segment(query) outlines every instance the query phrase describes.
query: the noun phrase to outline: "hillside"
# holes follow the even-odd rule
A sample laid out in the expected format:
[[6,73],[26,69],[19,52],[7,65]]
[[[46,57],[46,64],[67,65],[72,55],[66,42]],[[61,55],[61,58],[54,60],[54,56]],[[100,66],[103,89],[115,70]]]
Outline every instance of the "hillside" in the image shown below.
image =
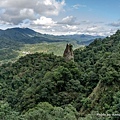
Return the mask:
[[[97,39],[88,46],[83,49],[76,49],[74,52],[74,57],[75,62],[71,61],[67,62],[62,57],[51,54],[45,54],[41,53],[29,54],[21,58],[14,63],[3,64],[0,68],[0,109],[1,119],[7,120],[7,116],[12,120],[12,118],[20,119],[35,120],[40,120],[38,119],[47,120],[53,120],[57,119],[62,120],[91,120],[95,119],[100,120],[109,120],[107,119],[115,120],[119,120],[119,116],[117,116],[120,113],[120,52],[120,31],[118,30],[115,34],[109,37],[102,39]],[[109,116],[102,116],[96,114],[109,114]],[[6,114],[6,118],[4,118],[4,114]],[[112,114],[116,116],[110,116]]]
[[[25,56],[27,54],[33,54],[37,52],[40,53],[46,53],[48,54],[53,53],[58,56],[62,56],[63,54],[63,52],[67,43],[68,42],[54,42],[50,43],[46,42],[34,44],[23,44],[16,42],[11,41],[9,40],[10,41],[6,41],[2,42],[1,40],[2,44],[0,46],[1,46],[0,53],[0,64],[2,64],[10,62],[14,62],[20,58],[21,56]],[[76,42],[72,41],[74,42],[70,42],[73,44],[74,48],[75,49],[80,47],[84,47],[80,45],[79,46]]]
[[41,53],[42,52],[46,53],[50,53],[54,52],[55,55],[60,55],[61,57],[63,53],[60,52],[63,51],[66,44],[69,43],[73,44],[75,49],[79,47],[84,45],[88,45],[90,43],[96,38],[100,37],[102,36],[98,36],[82,35],[66,35],[58,36],[43,34],[34,31],[34,30],[27,28],[10,28],[12,29],[0,30],[0,65],[5,63],[12,62],[16,61],[16,60],[22,56],[26,55],[26,53],[33,53],[37,52]]
[[95,38],[100,38],[103,36],[99,36],[83,35],[65,35],[57,36],[45,34],[42,34],[34,31],[34,30],[27,28],[10,28],[12,29],[0,30],[0,39],[4,39],[11,40],[24,43],[25,44],[32,44],[44,42],[64,42],[62,41],[66,42],[75,41],[79,43],[77,44],[87,45],[91,42],[90,41],[92,42]]
[[36,32],[28,28],[10,28],[12,29],[1,30],[0,33],[0,37],[1,39],[5,39],[19,42],[26,43],[35,44],[33,43],[38,43],[39,40],[39,42],[46,41],[47,37],[46,40],[43,36],[42,38],[42,34]]
[[19,42],[18,42],[11,40],[7,39],[3,38],[5,39],[0,39],[0,64],[6,63],[10,61],[15,61],[16,59],[19,55],[18,51],[21,50],[19,49],[25,46]]
[[120,111],[119,107],[120,101],[120,77],[120,35],[120,31],[118,30],[115,34],[102,40],[101,39],[97,40],[96,40],[88,46],[87,46],[85,50],[83,51],[76,50],[75,53],[75,60],[79,65],[79,66],[83,68],[84,74],[82,74],[81,79],[85,86],[94,86],[91,88],[94,88],[87,98],[87,104],[82,106],[82,107],[80,110],[81,114],[86,114],[93,110],[96,111],[100,112],[98,113],[114,114],[114,113],[118,114]]

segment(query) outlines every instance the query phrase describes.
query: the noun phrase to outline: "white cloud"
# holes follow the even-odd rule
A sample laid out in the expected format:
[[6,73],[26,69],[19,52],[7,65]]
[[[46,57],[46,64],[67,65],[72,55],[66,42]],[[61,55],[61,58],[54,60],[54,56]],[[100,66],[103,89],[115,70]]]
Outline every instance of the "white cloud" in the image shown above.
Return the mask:
[[23,8],[25,9],[20,10],[20,15],[25,16],[29,16],[27,17],[32,16],[34,15],[34,13],[33,9],[29,9]]
[[95,26],[87,27],[87,31],[90,31],[95,32],[100,29],[103,29],[101,27],[97,26],[93,25]]
[[94,26],[90,26],[83,29],[82,31],[85,35],[85,33],[91,35],[97,35],[104,36],[108,36],[115,33],[117,29],[113,29],[108,27],[104,25],[103,26],[99,25],[92,25]]
[[80,23],[76,22],[76,17],[72,16],[68,16],[64,18],[63,18],[61,22],[58,22],[58,24],[62,24],[73,25],[78,25]]
[[[109,25],[106,23],[100,23],[95,21],[94,17],[89,19],[86,18],[86,16],[78,16],[78,13],[76,13],[75,14],[76,9],[82,8],[80,9],[87,7],[86,5],[78,4],[71,6],[66,6],[66,8],[64,8],[65,4],[65,0],[0,0],[0,28],[3,28],[3,26],[7,27],[5,26],[12,27],[10,26],[16,27],[14,26],[23,27],[29,27],[42,33],[51,34],[75,34],[79,33],[79,34],[104,35],[109,35],[115,32],[120,26],[120,20],[117,21],[109,24]],[[75,10],[70,13],[69,12],[69,16],[67,12],[68,12],[69,9],[73,10]],[[67,16],[60,20],[61,17],[65,16],[65,15]],[[60,14],[62,10],[64,13],[65,14]],[[74,15],[76,15],[77,17],[74,17]],[[63,10],[66,9],[66,11],[65,11]]]
[[74,5],[73,6],[74,9],[78,9],[82,7],[88,7],[86,5],[78,4]]
[[120,20],[116,21],[118,22],[113,22],[107,25],[109,25],[115,27],[120,27]]
[[41,16],[40,19],[35,20],[34,19],[33,24],[37,25],[48,26],[49,25],[50,26],[55,25],[55,21],[52,20],[52,18],[48,18],[44,16]]
[[0,25],[12,25],[12,23],[7,22],[0,20]]
[[65,1],[63,0],[61,2],[56,0],[28,0],[30,1],[26,0],[1,0],[1,3],[0,8],[2,9],[1,11],[5,10],[3,11],[5,12],[0,12],[1,13],[0,20],[2,20],[8,22],[13,22],[15,24],[21,23],[24,19],[28,19],[33,20],[37,18],[39,16],[43,15],[47,16],[54,15],[58,15],[63,9],[64,4],[65,6]]
[[67,26],[62,26],[63,29],[67,31],[72,30],[76,31],[78,28],[78,27],[74,25],[75,26],[65,25]]
[[[94,35],[109,36],[111,34],[115,33],[116,29],[111,29],[111,28],[104,25],[104,23],[98,22],[97,23],[92,21],[91,22],[89,21],[81,21],[80,24],[77,25],[73,24],[71,25],[67,24],[69,22],[66,22],[66,24],[65,23],[63,24],[58,24],[58,22],[56,22],[51,18],[52,19],[48,18],[43,18],[47,20],[44,20],[44,23],[41,21],[38,26],[35,27],[37,27],[37,31],[43,33],[58,35],[65,34],[63,35],[72,34],[85,34]],[[39,21],[41,19],[40,17]],[[62,19],[63,21],[64,19],[64,18]],[[65,20],[67,21],[66,19]]]

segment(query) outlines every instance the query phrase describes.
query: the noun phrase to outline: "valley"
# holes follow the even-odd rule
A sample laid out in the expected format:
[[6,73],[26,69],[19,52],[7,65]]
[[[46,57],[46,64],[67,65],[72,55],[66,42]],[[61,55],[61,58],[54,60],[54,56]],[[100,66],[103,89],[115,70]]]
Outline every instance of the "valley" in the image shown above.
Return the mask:
[[0,65],[5,63],[12,62],[16,61],[17,60],[22,56],[24,56],[29,53],[32,54],[37,52],[39,53],[43,52],[44,53],[53,53],[58,56],[62,56],[63,54],[63,52],[67,43],[71,43],[73,46],[74,51],[76,48],[83,47],[89,44],[96,38],[104,38],[101,36],[81,35],[64,35],[58,36],[43,34],[37,32],[31,29],[27,28],[10,28],[12,29],[1,30],[0,33]]
[[[22,56],[24,56],[28,54],[33,54],[37,52],[40,53],[45,53],[49,54],[52,53],[58,56],[63,56],[63,52],[67,43],[68,42],[53,42],[51,43],[45,42],[41,43],[33,44],[25,44],[20,47],[16,48],[18,49],[10,48],[6,48],[0,49],[0,64],[11,62],[13,62],[17,60]],[[74,50],[80,47],[84,48],[84,45],[80,45],[73,41],[74,42],[71,42],[73,45]]]

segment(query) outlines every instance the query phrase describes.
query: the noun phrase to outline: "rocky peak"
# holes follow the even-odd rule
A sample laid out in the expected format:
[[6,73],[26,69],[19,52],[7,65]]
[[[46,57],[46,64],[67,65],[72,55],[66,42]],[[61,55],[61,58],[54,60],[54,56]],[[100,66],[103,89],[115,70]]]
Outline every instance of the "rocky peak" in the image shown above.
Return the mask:
[[73,60],[74,60],[74,56],[72,48],[73,46],[71,44],[67,44],[64,52],[63,57],[64,57],[66,61]]

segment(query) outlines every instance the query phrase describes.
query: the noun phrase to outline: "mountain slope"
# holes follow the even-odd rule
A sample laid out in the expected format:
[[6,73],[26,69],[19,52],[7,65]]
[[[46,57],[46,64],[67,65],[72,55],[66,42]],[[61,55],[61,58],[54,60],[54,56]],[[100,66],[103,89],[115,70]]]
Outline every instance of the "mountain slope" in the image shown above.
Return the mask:
[[[99,36],[81,35],[69,35],[63,36],[65,35],[60,36],[56,36],[52,35],[42,34],[34,31],[34,30],[27,28],[10,28],[12,29],[0,30],[0,64],[1,64],[17,60],[21,55],[25,55],[22,53],[32,53],[44,51],[49,51],[48,53],[54,52],[53,48],[57,49],[57,51],[64,47],[61,45],[68,43],[74,44],[76,49],[76,46],[80,46],[81,44],[83,45],[87,45],[95,39],[93,38],[101,37]],[[45,43],[51,44],[47,47],[45,49],[46,45]],[[40,48],[37,47],[39,46]],[[33,51],[30,50],[32,49]],[[51,45],[51,49],[50,47]],[[62,52],[58,52],[60,53]],[[58,53],[54,53],[56,54]],[[40,47],[41,46],[43,47]],[[61,47],[58,47],[59,46]]]
[[28,28],[12,28],[10,29],[4,30],[0,30],[0,39],[5,39],[12,40],[24,43],[29,44],[39,43],[44,41],[49,42],[60,42],[64,41],[68,42],[72,41],[76,41],[80,44],[84,44],[85,41],[85,45],[90,43],[91,40],[92,42],[95,38],[102,37],[100,36],[81,35],[69,35],[63,36],[65,35],[60,36],[56,36],[52,35],[43,34],[36,32],[35,31]]
[[[83,68],[83,72],[84,71],[86,72],[82,74],[81,79],[83,79],[83,82],[85,86],[91,86],[92,88],[90,93],[89,93],[87,98],[85,99],[81,108],[80,111],[82,115],[88,114],[92,110],[100,112],[98,113],[103,113],[116,114],[120,112],[119,106],[120,96],[119,97],[120,91],[120,51],[120,30],[118,30],[115,34],[102,40],[101,39],[97,40],[96,40],[88,46],[87,46],[85,50],[81,51],[79,50],[75,50],[75,61],[78,62],[79,66]],[[118,116],[114,117],[117,118],[118,118]]]
[[[3,39],[4,38],[5,39],[12,40],[24,43],[34,43],[38,42],[38,41],[37,37],[43,41],[45,40],[43,39],[47,40],[45,38],[41,36],[41,34],[34,31],[28,28],[12,28],[10,29],[4,30],[0,32],[0,38]],[[40,40],[39,41],[40,43]]]
[[[109,37],[102,39],[97,39],[92,43],[84,49],[76,49],[74,52],[75,59],[74,57],[75,62],[71,61],[67,62],[61,57],[56,56],[53,54],[45,54],[41,53],[29,54],[25,56],[20,58],[19,60],[14,63],[5,64],[0,67],[0,100],[4,101],[4,102],[9,104],[14,111],[18,111],[21,115],[27,115],[31,113],[33,117],[34,115],[38,116],[40,115],[38,111],[42,111],[40,107],[42,103],[44,111],[52,108],[53,111],[53,106],[59,107],[59,110],[56,108],[59,112],[62,109],[70,110],[65,108],[70,104],[72,110],[75,112],[75,108],[78,112],[79,110],[80,115],[86,116],[93,111],[97,111],[98,113],[113,114],[119,114],[120,112],[120,55],[119,50],[120,52],[120,31],[118,30],[115,34]],[[110,116],[112,120],[119,120],[119,116]],[[79,115],[74,116],[74,118],[76,120],[78,119]],[[71,113],[70,120],[73,120],[71,116],[75,113]],[[58,112],[56,111],[55,113],[51,114],[55,116]],[[42,102],[47,102],[48,108],[47,108],[45,103]],[[103,120],[108,120],[105,116]],[[93,120],[91,116],[89,120]],[[103,118],[98,117],[99,120]],[[84,119],[85,118],[79,118]]]

